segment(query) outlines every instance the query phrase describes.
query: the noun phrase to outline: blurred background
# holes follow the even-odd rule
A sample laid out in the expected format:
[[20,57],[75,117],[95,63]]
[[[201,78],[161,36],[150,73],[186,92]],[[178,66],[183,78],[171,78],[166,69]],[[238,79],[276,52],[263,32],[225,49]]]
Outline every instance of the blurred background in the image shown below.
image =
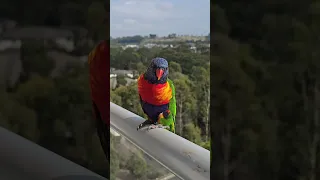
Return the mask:
[[[169,77],[174,83],[176,90],[177,109],[176,124],[176,133],[190,141],[209,150],[210,150],[210,129],[209,124],[210,90],[210,17],[209,0],[202,1],[195,4],[193,0],[173,1],[168,0],[164,1],[160,0],[146,1],[114,0],[110,0],[110,42],[111,46],[110,59],[110,97],[112,102],[142,117],[145,117],[141,108],[136,82],[139,75],[145,72],[152,59],[156,57],[162,57],[168,60],[169,66]],[[178,178],[171,174],[155,160],[137,148],[123,137],[124,136],[115,132],[111,131],[111,160],[110,164],[111,168],[111,179],[121,179],[125,180],[142,179],[148,180],[153,179],[173,180]],[[199,9],[199,11],[193,11],[193,9]]]
[[[0,125],[34,142],[105,177],[106,161],[93,123],[91,102],[88,81],[87,55],[90,51],[100,40],[109,39],[107,19],[108,15],[104,1],[100,0],[90,1],[83,0],[61,1],[41,1],[35,0],[27,2],[15,0],[4,0],[0,8]],[[210,51],[209,14],[209,1],[204,1],[197,6],[204,11],[189,13],[195,6],[192,0],[176,3],[157,1],[151,2],[141,1],[140,4],[133,1],[119,0],[113,6],[115,11],[111,11],[111,16],[116,16],[121,19],[112,18],[111,31],[118,34],[111,34],[110,88],[111,101],[139,115],[143,116],[139,103],[136,85],[136,79],[146,68],[153,57],[160,56],[169,60],[170,66],[170,77],[176,86],[177,106],[177,134],[205,148],[210,149],[209,109],[210,105],[210,80],[209,76],[210,68],[209,55]],[[150,157],[149,157],[120,135],[111,130],[111,179],[126,180],[178,179]],[[148,24],[133,26],[139,18],[133,13],[140,13],[139,8],[143,8],[148,14],[140,14],[140,16],[147,18]],[[202,21],[198,24],[189,24],[190,18],[196,23]]]
[[3,0],[0,7],[0,125],[37,143],[46,148],[104,176],[106,166],[105,158],[93,124],[89,86],[88,86],[87,53],[101,40],[109,38],[108,30],[106,5],[104,0],[97,0],[93,1],[83,0],[60,1],[54,0],[41,1],[37,0],[24,1],[16,0]]
[[213,110],[211,124],[213,136],[213,146],[211,175],[212,179],[235,180],[241,179],[252,180],[311,180],[320,179],[319,138],[319,68],[319,57],[320,6],[319,1],[265,1],[259,0],[248,2],[238,2],[227,0],[211,1],[212,25],[212,65],[212,104]]

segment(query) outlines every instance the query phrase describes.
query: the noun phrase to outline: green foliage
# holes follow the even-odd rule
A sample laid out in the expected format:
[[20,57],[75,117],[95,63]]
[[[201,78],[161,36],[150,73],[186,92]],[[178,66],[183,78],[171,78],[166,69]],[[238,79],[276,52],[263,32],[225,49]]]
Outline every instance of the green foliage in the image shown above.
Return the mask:
[[184,138],[185,138],[197,144],[200,144],[201,143],[200,128],[191,123],[184,125]]
[[118,171],[120,168],[120,154],[117,153],[116,144],[114,137],[111,134],[110,139],[110,158],[111,156],[110,161],[110,179],[116,179],[116,175]]
[[105,157],[98,139],[92,118],[92,109],[90,97],[90,92],[88,84],[88,71],[84,69],[75,67],[73,71],[63,74],[63,77],[58,77],[54,79],[37,75],[32,75],[26,82],[19,84],[16,90],[11,93],[1,93],[0,98],[1,102],[0,109],[0,124],[5,127],[51,150],[80,164],[85,165],[89,168],[105,176],[105,169],[109,168],[105,161]]
[[107,12],[103,5],[104,5],[104,2],[102,1],[93,1],[89,6],[87,12],[87,23],[86,21],[87,27],[91,36],[96,41],[98,41],[102,39],[107,39],[107,30],[108,26],[107,21]]
[[200,145],[204,148],[209,150],[210,152],[211,150],[211,140],[208,141],[201,144],[203,145]]
[[318,21],[314,20],[320,17],[318,11],[313,11],[318,7],[316,3],[310,1],[301,3],[284,2],[279,4],[265,1],[257,1],[253,3],[237,3],[229,1],[215,1],[212,5],[214,31],[211,35],[213,46],[211,54],[212,58],[210,66],[214,75],[212,82],[211,94],[213,98],[210,128],[213,135],[212,171],[211,178],[216,179],[259,179],[263,180],[276,179],[308,179],[313,180],[319,178],[319,142],[318,119],[317,115],[319,106],[318,101],[319,62],[319,53],[315,53],[320,41],[316,38],[320,27]]
[[42,43],[37,41],[31,42],[26,41],[22,43],[21,50],[22,62],[26,75],[29,76],[31,72],[32,73],[36,73],[42,76],[47,77],[51,71],[55,66],[55,62],[47,56],[47,51]]
[[142,62],[138,62],[135,66],[134,68],[136,69],[139,74],[141,74],[145,72],[147,68]]
[[117,85],[125,86],[127,83],[127,82],[124,75],[118,75],[116,79],[117,79]]
[[0,124],[1,126],[12,130],[18,134],[28,139],[33,141],[37,141],[39,134],[38,128],[37,125],[37,119],[36,112],[26,106],[17,103],[11,95],[4,92],[3,91],[0,95]]
[[122,101],[121,96],[117,95],[114,91],[110,91],[110,101],[115,103],[116,104],[122,104],[122,102],[121,99]]
[[135,178],[140,179],[142,179],[143,176],[145,176],[145,169],[147,168],[145,160],[141,157],[141,154],[140,156],[136,154],[133,154],[130,158],[128,162],[128,167],[131,172],[135,177]]

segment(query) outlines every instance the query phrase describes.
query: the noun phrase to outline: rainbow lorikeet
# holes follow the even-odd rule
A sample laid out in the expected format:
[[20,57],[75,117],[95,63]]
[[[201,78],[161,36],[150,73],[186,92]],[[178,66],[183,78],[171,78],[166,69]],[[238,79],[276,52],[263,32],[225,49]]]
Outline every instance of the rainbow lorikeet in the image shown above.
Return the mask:
[[163,58],[154,58],[151,62],[145,73],[142,74],[138,79],[138,94],[139,92],[141,106],[148,119],[139,125],[137,129],[138,130],[143,127],[149,125],[161,125],[167,127],[171,132],[175,133],[175,125],[176,107],[175,88],[173,83],[168,77],[169,73],[168,64],[167,60]]

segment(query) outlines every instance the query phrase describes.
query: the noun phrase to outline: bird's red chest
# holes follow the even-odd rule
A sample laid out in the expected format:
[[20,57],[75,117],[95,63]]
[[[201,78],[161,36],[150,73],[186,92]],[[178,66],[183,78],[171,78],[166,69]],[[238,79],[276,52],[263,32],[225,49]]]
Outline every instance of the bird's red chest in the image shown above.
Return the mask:
[[167,104],[169,103],[171,98],[172,98],[172,91],[168,82],[167,82],[163,84],[152,84],[148,82],[148,81],[144,79],[143,75],[141,75],[138,80],[138,89],[139,95],[140,95],[142,100],[150,104],[157,105],[162,105]]

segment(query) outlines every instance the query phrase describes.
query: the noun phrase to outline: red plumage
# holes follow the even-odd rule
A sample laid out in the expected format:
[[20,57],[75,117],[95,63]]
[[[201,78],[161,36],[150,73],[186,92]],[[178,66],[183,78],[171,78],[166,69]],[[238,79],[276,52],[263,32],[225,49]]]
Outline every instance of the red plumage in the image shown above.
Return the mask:
[[110,67],[109,63],[110,59],[110,54],[109,47],[107,43],[107,41],[104,41],[100,43],[91,51],[88,58],[90,71],[90,84],[92,101],[95,103],[100,113],[102,119],[109,127],[110,123],[110,87],[109,89],[110,83]]
[[172,91],[168,82],[167,82],[163,84],[152,84],[150,83],[146,80],[145,79],[143,75],[141,75],[138,80],[138,89],[139,95],[140,95],[142,100],[150,104],[155,105],[161,105],[168,104],[170,100],[172,97]]

